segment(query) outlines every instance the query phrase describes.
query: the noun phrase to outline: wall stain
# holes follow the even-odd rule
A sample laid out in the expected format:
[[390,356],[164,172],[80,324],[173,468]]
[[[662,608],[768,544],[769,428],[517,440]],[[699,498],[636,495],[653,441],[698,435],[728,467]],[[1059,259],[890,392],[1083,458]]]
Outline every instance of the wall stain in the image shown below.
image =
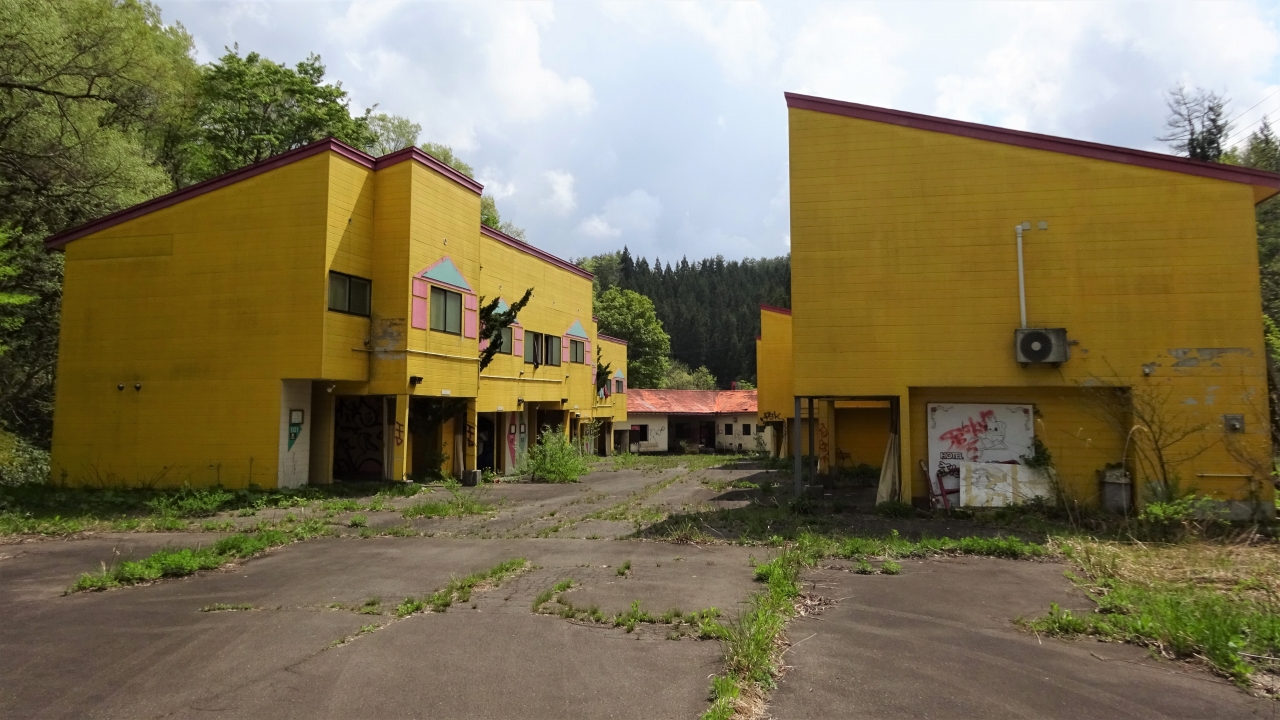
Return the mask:
[[1220,367],[1220,363],[1213,362],[1224,355],[1239,354],[1252,358],[1253,353],[1251,348],[1236,347],[1218,348],[1206,347],[1204,348],[1175,348],[1169,349],[1168,354],[1175,359],[1173,367],[1178,368],[1197,367],[1206,362],[1212,367]]

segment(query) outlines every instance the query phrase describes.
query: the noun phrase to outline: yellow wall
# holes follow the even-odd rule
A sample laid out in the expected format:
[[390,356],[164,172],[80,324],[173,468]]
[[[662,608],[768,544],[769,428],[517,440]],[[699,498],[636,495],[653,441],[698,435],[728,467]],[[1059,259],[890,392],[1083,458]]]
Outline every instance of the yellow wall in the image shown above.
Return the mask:
[[594,359],[594,324],[592,320],[592,281],[514,247],[478,233],[482,270],[476,290],[488,300],[502,296],[509,304],[520,299],[528,288],[533,288],[533,294],[528,305],[520,312],[518,322],[525,331],[563,337],[576,320],[580,322],[593,344],[592,356],[584,363],[571,363],[565,353],[559,366],[525,364],[523,356],[499,354],[482,373],[478,406],[480,412],[517,409],[517,400],[523,398],[525,403],[554,402],[567,398],[564,409],[590,417],[594,403],[591,375]]
[[[1268,415],[1252,190],[1251,186],[792,108],[789,114],[795,393],[801,395],[894,396],[905,399],[902,465],[913,473],[903,497],[924,493],[917,462],[922,457],[923,397],[1035,402],[1045,416],[1045,440],[1071,485],[1086,495],[1102,463],[1120,460],[1122,436],[1084,422],[1083,412],[1056,401],[1093,382],[1130,387],[1141,396],[1158,398],[1165,415],[1202,430],[1185,442],[1206,450],[1178,468],[1184,479],[1241,498],[1250,483],[1240,478],[1196,480],[1199,474],[1256,474],[1268,472]],[[1031,327],[1066,327],[1073,342],[1071,360],[1060,366],[1020,367],[1013,359],[1012,336],[1019,322],[1014,225],[1046,221],[1049,229],[1026,232],[1025,255],[1028,321]],[[1243,413],[1248,433],[1228,437],[1222,429],[1223,413]],[[1065,438],[1068,431],[1091,439],[1087,453]],[[956,388],[916,392],[911,388]]]
[[763,308],[760,313],[761,319],[761,334],[757,342],[757,385],[758,411],[763,421],[774,421],[794,416],[792,357],[792,320],[791,315]]
[[53,448],[53,480],[77,484],[206,485],[220,482],[228,487],[275,486],[282,379],[321,376],[330,170],[334,157],[322,153],[100,231],[67,245]]
[[[519,319],[525,329],[561,336],[578,320],[596,346],[590,279],[480,234],[480,195],[419,161],[403,161],[375,170],[336,153],[322,152],[99,231],[68,244],[53,448],[54,480],[75,483],[175,485],[275,486],[280,454],[282,379],[309,381],[310,412],[305,423],[310,483],[332,480],[334,398],[341,395],[388,395],[396,397],[396,423],[406,425],[410,396],[467,398],[466,422],[474,426],[477,412],[515,411],[518,397],[558,411],[563,397],[569,413],[625,420],[625,398],[597,406],[591,376],[595,353],[584,363],[533,368],[521,359],[502,355],[478,378],[478,339],[410,327],[412,277],[447,255],[479,296],[518,299],[528,286],[536,292]],[[372,311],[369,319],[326,310],[329,270],[372,279]],[[394,448],[389,475],[399,478],[409,470],[410,441]],[[625,347],[608,343],[605,358],[625,371]],[[466,448],[466,468],[475,468],[475,445]],[[411,387],[410,375],[424,380]]]
[[[607,340],[598,340],[601,351],[600,360],[610,366],[610,382],[612,383],[619,370],[625,380],[627,373],[627,348],[625,344]],[[596,400],[595,416],[616,423],[624,423],[628,420],[626,396],[626,392],[620,394],[612,393],[606,398]]]

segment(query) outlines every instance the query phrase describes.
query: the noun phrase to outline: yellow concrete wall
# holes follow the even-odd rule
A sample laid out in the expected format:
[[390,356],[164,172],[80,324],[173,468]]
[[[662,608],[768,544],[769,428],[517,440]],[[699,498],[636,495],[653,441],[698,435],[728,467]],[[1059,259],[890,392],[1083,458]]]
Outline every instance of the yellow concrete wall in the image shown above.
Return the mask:
[[[1207,449],[1177,469],[1187,481],[1203,474],[1255,474],[1268,471],[1268,416],[1252,187],[1238,184],[792,108],[789,113],[795,394],[910,397],[905,415],[902,464],[917,476],[923,418],[914,388],[996,388],[966,393],[975,399],[1036,402],[1048,418],[1088,427],[1048,397],[1091,383],[1115,384],[1161,400],[1165,413],[1202,430],[1187,441]],[[1025,255],[1028,320],[1031,327],[1066,327],[1073,341],[1072,359],[1061,366],[1018,367],[1012,352],[1013,331],[1019,322],[1014,225],[1047,221],[1048,230],[1026,232]],[[1092,434],[1095,450],[1068,461],[1075,449],[1051,430],[1044,439],[1075,487],[1091,487],[1095,468],[1121,458],[1116,439]],[[1198,482],[1221,495],[1243,496],[1249,482],[1239,478]],[[1224,412],[1245,415],[1247,434],[1228,437],[1221,426]],[[904,484],[904,496],[922,494],[922,479]],[[1265,501],[1271,498],[1270,483],[1262,482]]]
[[331,156],[322,153],[86,236],[67,245],[52,462],[54,480],[77,484],[194,485],[275,486],[282,378],[320,377],[324,326],[326,245]]
[[[536,332],[563,337],[576,320],[580,322],[589,336],[595,334],[592,319],[592,281],[528,253],[477,232],[481,270],[476,289],[486,300],[501,296],[509,303],[518,300],[528,288],[534,288],[531,300],[519,315],[518,322],[527,332]],[[477,408],[479,412],[512,411],[518,408],[517,401],[522,398],[525,403],[556,402],[567,397],[566,409],[585,418],[591,417],[595,398],[591,378],[594,357],[587,358],[587,363],[570,363],[566,354],[560,366],[542,365],[535,370],[533,364],[526,364],[522,356],[498,354],[482,374]]]
[[[600,360],[610,365],[610,382],[617,372],[621,371],[625,379],[627,375],[627,345],[609,340],[598,340],[598,344],[601,350]],[[614,393],[602,400],[597,400],[596,417],[607,419],[615,423],[625,423],[628,419],[626,393],[618,394]],[[596,326],[593,321],[592,327]]]
[[[333,156],[329,169],[329,202],[327,213],[326,269],[372,280],[374,273],[374,218],[376,180],[373,171],[344,158]],[[369,379],[370,357],[365,344],[370,338],[371,319],[342,313],[325,311],[324,316],[323,365],[320,377],[337,380],[365,381]],[[383,290],[375,284],[375,292]],[[327,283],[325,288],[327,308]]]
[[835,409],[835,447],[849,454],[849,460],[842,462],[838,454],[830,459],[837,466],[851,467],[860,464],[866,464],[878,468],[882,466],[890,430],[890,408],[842,408],[838,406]]
[[757,387],[758,411],[763,421],[774,421],[794,416],[794,409],[792,339],[792,320],[791,315],[762,308],[760,312],[761,318],[761,334],[757,342]]
[[446,389],[451,397],[476,397],[478,393],[478,339],[409,327],[412,277],[447,256],[451,259],[465,279],[478,294],[485,294],[481,288],[480,211],[480,196],[443,175],[415,162],[405,162],[387,169],[391,171],[402,166],[411,174],[412,194],[410,231],[413,242],[406,249],[406,266],[397,277],[396,317],[402,321],[408,340],[408,371],[402,379],[389,381],[402,383],[399,392],[407,392],[407,375],[423,376],[424,382],[413,390],[417,396],[440,396]]

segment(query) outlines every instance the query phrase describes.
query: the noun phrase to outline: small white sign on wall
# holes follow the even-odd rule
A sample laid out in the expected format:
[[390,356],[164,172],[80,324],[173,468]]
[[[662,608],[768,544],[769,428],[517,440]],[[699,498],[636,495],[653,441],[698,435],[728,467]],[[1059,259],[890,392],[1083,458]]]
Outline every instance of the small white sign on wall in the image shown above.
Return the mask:
[[961,463],[1021,463],[1023,457],[1033,454],[1034,430],[1034,410],[1032,405],[964,403],[931,403],[926,406],[926,427],[928,435],[928,468],[933,480],[938,479],[947,489],[961,488]]

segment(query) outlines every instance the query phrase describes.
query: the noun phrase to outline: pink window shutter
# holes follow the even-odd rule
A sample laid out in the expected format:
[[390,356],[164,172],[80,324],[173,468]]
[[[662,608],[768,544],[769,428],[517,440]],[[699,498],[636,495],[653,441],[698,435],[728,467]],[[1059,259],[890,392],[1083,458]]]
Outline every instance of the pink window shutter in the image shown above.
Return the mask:
[[477,300],[476,296],[472,294],[466,294],[463,296],[464,304],[464,320],[463,335],[467,338],[476,338],[478,335],[478,323]]
[[414,278],[412,282],[412,296],[425,298],[429,297],[429,293],[430,287],[428,282],[418,278]]
[[567,363],[571,362],[570,355],[570,340],[568,336],[562,336],[562,349],[561,358],[563,363]]
[[585,340],[584,358],[584,362],[594,365],[594,357],[592,353],[592,344],[590,340]]
[[517,326],[513,326],[513,355],[517,357],[523,358],[524,354],[524,332],[523,328]]
[[479,342],[479,350],[483,351],[488,347],[490,343],[488,339],[481,339]]
[[625,393],[627,388],[627,382],[625,378],[623,378],[622,381],[622,392]]
[[427,329],[428,323],[428,300],[424,297],[412,297],[412,303],[411,326],[416,329]]

